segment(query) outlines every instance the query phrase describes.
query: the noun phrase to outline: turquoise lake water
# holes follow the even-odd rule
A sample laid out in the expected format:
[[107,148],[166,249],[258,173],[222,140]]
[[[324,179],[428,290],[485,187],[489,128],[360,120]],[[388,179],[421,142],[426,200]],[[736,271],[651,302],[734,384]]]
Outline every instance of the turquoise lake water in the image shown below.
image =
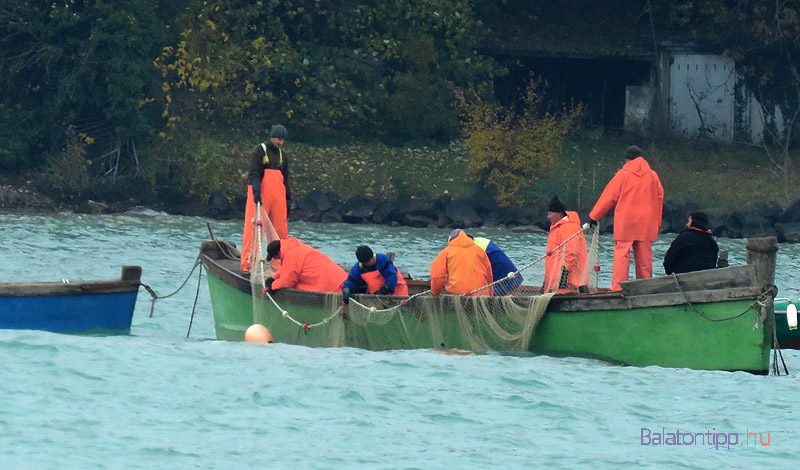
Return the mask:
[[[33,331],[0,330],[0,469],[229,469],[252,468],[323,469],[709,468],[797,468],[799,460],[800,353],[783,351],[790,375],[781,377],[679,369],[618,367],[592,360],[509,354],[449,355],[429,350],[374,352],[347,348],[314,349],[282,344],[262,345],[216,341],[207,287],[203,277],[190,337],[186,339],[197,283],[197,271],[177,295],[157,302],[151,319],[149,295],[141,289],[130,335],[105,337],[72,336]],[[0,215],[2,231],[0,282],[77,280],[118,278],[123,263],[143,266],[143,281],[163,296],[178,288],[195,262],[201,239],[208,238],[207,222],[217,237],[241,243],[241,223],[143,213],[112,215]],[[356,244],[367,243],[377,251],[395,251],[397,265],[419,278],[425,275],[434,256],[445,246],[449,229],[421,229],[335,224],[291,223],[289,232],[341,262],[351,262]],[[520,267],[543,254],[546,235],[474,229],[469,233],[491,237]],[[780,245],[776,283],[781,297],[800,298],[800,245]],[[711,445],[641,445],[674,432],[713,435]],[[604,237],[601,243],[601,287],[610,285],[612,239]],[[729,249],[731,264],[745,263],[744,240],[721,239],[721,249]],[[654,245],[655,271],[663,274],[660,262],[674,235],[667,235]],[[525,272],[526,284],[541,284],[541,266]]]

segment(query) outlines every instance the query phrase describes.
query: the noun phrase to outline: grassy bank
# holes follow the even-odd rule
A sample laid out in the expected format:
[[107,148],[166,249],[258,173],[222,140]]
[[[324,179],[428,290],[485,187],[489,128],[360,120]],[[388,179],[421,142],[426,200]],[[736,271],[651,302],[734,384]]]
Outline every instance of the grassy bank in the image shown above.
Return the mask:
[[[783,207],[800,196],[796,177],[791,178],[790,199],[784,199],[781,181],[763,150],[749,146],[680,142],[654,143],[625,138],[583,133],[566,141],[559,166],[538,185],[535,193],[526,195],[532,200],[544,194],[556,194],[571,207],[586,209],[591,207],[606,184],[623,163],[624,149],[634,143],[642,147],[646,158],[658,173],[665,189],[666,198],[681,202],[692,201],[710,213],[752,209],[767,201],[774,201]],[[322,147],[291,142],[286,145],[292,151],[296,190],[301,194],[316,188],[335,192],[346,198],[360,193],[372,196],[389,196],[399,192],[435,196],[446,194],[456,197],[474,196],[476,182],[467,172],[468,156],[461,144],[437,147],[392,148],[377,144],[358,144]]]
[[[735,210],[750,210],[772,201],[785,208],[792,201],[800,197],[800,167],[790,179],[789,199],[783,196],[782,180],[762,149],[750,146],[679,142],[653,142],[582,131],[565,142],[558,166],[541,180],[533,192],[525,195],[530,202],[544,195],[557,194],[570,208],[590,209],[612,176],[622,166],[625,147],[632,144],[642,147],[646,158],[661,177],[667,198],[681,203],[692,201],[711,214],[728,213]],[[389,199],[402,194],[427,199],[447,194],[454,198],[475,196],[477,182],[467,171],[469,156],[461,143],[453,143],[449,145],[392,147],[377,143],[357,143],[318,145],[289,140],[286,147],[291,157],[291,168],[294,191],[298,197],[315,189],[334,192],[346,199],[358,194]],[[194,195],[184,188],[176,192],[202,205],[208,194],[222,188],[228,195],[242,194],[247,182],[247,163],[244,154],[253,138],[229,138],[213,141],[209,161],[215,163],[202,171],[189,173],[195,178],[208,181],[192,181],[192,186],[204,188],[206,193]],[[139,185],[128,191],[118,182],[82,197],[106,202],[122,200],[129,205],[155,205],[169,211],[169,202],[162,198],[161,191]],[[30,192],[47,185],[31,184],[43,175],[37,173],[30,175],[0,175],[0,182],[23,192]],[[47,195],[55,198],[57,204],[82,204],[75,198],[62,198],[48,190]]]

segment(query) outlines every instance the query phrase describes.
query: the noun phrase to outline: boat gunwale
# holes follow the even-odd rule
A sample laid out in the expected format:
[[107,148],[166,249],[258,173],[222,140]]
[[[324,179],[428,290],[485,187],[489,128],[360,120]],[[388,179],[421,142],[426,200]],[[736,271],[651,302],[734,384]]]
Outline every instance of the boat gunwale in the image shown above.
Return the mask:
[[121,278],[112,280],[98,280],[72,281],[66,280],[50,282],[34,282],[0,283],[0,297],[39,297],[96,294],[128,293],[137,291],[140,285],[141,266],[123,266]]
[[[584,312],[614,310],[629,310],[641,308],[703,304],[747,300],[755,300],[765,289],[754,284],[746,287],[736,287],[706,290],[680,291],[645,294],[626,294],[622,291],[609,291],[597,293],[560,293],[554,294],[547,308],[547,312]],[[244,293],[252,294],[249,278],[224,266],[220,260],[233,258],[212,257],[207,246],[219,246],[219,240],[210,240],[202,245],[200,257],[206,269],[217,277],[224,283]],[[310,294],[320,296],[331,295],[327,293],[302,291],[291,288],[281,290],[277,295],[288,301],[296,294],[306,296]],[[355,298],[364,297],[399,303],[408,296],[377,296],[361,294]],[[412,280],[409,285],[428,286],[428,281]],[[460,297],[446,294],[441,294],[447,297]],[[653,278],[661,280],[665,277]],[[498,296],[490,299],[500,299]],[[528,297],[523,295],[517,298]],[[219,250],[213,250],[220,254]]]

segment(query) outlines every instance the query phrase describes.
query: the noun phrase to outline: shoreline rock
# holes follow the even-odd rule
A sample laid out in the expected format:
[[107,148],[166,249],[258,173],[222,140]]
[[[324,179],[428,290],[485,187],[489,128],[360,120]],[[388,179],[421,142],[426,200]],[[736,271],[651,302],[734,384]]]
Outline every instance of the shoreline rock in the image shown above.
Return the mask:
[[[501,208],[490,198],[452,198],[443,195],[435,199],[398,196],[386,200],[359,195],[343,201],[337,194],[314,190],[290,203],[289,219],[328,223],[332,222],[437,228],[471,228],[482,227],[503,228],[516,232],[548,233],[550,224],[546,217],[546,207],[551,197],[547,194],[530,205]],[[27,188],[0,185],[0,213],[54,213],[67,211],[78,213],[121,213],[137,209],[177,215],[209,217],[219,220],[241,219],[244,213],[245,200],[243,196],[219,192],[212,194],[207,204],[178,198],[171,203],[167,202],[153,206],[144,206],[135,201],[109,202],[88,200],[80,201],[56,201]],[[758,211],[740,211],[709,214],[713,235],[722,238],[745,238],[757,236],[775,235],[780,243],[800,243],[800,198],[784,209],[772,200],[756,206]],[[689,201],[682,203],[672,200],[665,201],[660,233],[678,233],[685,228],[686,218],[689,212],[702,210],[696,203]],[[600,232],[606,234],[613,233],[613,213],[600,220]],[[588,210],[578,210],[582,221],[588,221]]]

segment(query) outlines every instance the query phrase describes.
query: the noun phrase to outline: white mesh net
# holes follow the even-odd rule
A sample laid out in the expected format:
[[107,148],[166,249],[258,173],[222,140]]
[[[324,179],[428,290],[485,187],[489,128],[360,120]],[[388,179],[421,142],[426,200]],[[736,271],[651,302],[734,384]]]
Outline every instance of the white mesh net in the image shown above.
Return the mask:
[[[272,294],[265,290],[265,279],[273,273],[273,267],[265,260],[266,246],[271,240],[269,219],[260,212],[261,225],[256,221],[253,251],[255,261],[251,270],[251,289],[255,322],[265,325],[271,332],[276,341],[326,347],[348,346],[376,350],[415,348],[452,348],[475,351],[530,350],[536,328],[542,319],[553,292],[542,293],[542,288],[520,285],[520,272],[529,269],[546,257],[542,257],[490,285],[494,291],[509,293],[501,296],[455,295],[431,295],[426,285],[409,283],[410,297],[367,295],[354,295],[347,306],[342,305],[342,294],[321,293],[284,289]],[[564,254],[555,252],[563,264]],[[487,291],[488,285],[474,291]]]

